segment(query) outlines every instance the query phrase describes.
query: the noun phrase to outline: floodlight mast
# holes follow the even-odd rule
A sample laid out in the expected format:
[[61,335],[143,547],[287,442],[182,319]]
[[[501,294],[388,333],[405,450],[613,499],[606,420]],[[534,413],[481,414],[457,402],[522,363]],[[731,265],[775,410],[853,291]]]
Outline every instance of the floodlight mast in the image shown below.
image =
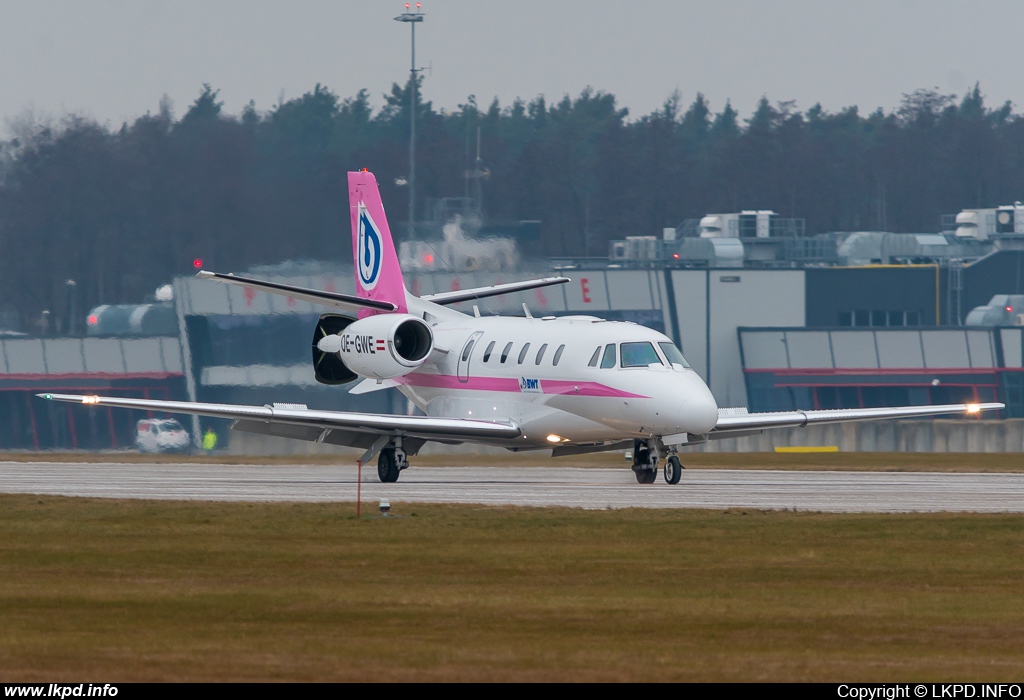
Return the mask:
[[425,16],[420,2],[415,2],[416,8],[413,12],[410,2],[405,4],[406,11],[393,19],[397,21],[408,23],[411,29],[411,59],[410,82],[411,100],[410,123],[410,148],[408,184],[409,190],[409,240],[416,238],[415,225],[415,150],[417,91],[417,74],[420,70],[416,68],[415,55],[415,27],[417,23],[423,22]]

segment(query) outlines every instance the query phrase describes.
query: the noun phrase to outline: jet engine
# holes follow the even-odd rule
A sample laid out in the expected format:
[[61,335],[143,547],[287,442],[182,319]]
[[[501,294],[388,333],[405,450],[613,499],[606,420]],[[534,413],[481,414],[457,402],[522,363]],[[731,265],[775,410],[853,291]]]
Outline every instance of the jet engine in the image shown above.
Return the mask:
[[350,321],[333,333],[326,333],[315,342],[314,355],[318,352],[333,358],[329,363],[338,362],[347,370],[360,376],[379,379],[388,379],[407,374],[420,366],[427,360],[433,349],[433,334],[429,325],[420,318],[404,314],[382,314],[355,321]]

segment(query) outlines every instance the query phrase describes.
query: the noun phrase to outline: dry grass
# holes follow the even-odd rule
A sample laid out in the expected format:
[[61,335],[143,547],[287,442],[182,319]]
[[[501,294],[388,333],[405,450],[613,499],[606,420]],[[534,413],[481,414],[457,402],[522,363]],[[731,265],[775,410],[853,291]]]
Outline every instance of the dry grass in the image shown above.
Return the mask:
[[402,504],[399,518],[354,520],[351,504],[213,504],[0,496],[0,665],[4,681],[255,680],[1019,680],[1024,673],[1024,517],[1007,515],[849,515],[740,511],[586,511]]
[[[716,453],[681,452],[683,463],[688,467],[699,468],[882,471],[995,472],[1024,472],[1024,456],[1019,453],[910,453],[854,452],[797,454],[793,453]],[[59,462],[148,463],[285,464],[354,464],[358,452],[349,455],[325,454],[286,456],[254,456],[218,454],[214,456],[150,455],[129,451],[111,452],[0,452],[0,461],[30,462],[37,461]],[[418,455],[411,460],[416,466],[494,466],[621,467],[627,464],[621,451],[599,453],[554,459],[543,451],[493,455],[458,453],[451,454]]]

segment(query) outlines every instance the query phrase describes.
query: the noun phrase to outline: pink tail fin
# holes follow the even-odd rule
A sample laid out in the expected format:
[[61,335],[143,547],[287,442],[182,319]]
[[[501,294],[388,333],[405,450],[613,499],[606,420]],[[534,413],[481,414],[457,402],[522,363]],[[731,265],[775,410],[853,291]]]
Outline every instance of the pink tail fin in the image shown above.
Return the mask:
[[400,313],[407,313],[406,292],[400,265],[383,206],[375,176],[368,171],[348,172],[349,197],[352,228],[353,249],[357,297],[390,302],[397,306]]

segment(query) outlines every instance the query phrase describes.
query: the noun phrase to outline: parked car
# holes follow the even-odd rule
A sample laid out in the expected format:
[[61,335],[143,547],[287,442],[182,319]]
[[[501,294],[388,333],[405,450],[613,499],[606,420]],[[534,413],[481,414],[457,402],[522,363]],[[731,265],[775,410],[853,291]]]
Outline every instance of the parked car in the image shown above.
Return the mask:
[[192,442],[191,437],[178,421],[173,419],[143,419],[138,422],[135,443],[139,451],[146,453],[175,452],[187,452],[191,450]]

